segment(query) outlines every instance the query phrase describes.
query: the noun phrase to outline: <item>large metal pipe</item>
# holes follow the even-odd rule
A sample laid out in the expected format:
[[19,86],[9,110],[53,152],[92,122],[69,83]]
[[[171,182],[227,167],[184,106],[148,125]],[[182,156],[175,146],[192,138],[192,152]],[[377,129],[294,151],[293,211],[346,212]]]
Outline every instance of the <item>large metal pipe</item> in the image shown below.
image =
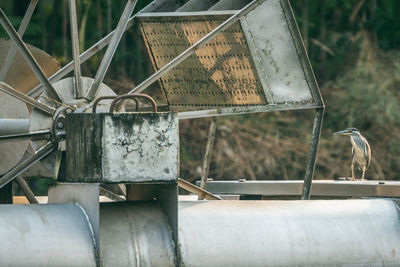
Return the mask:
[[82,209],[76,204],[51,204],[47,205],[0,205],[0,241],[0,266],[96,266],[96,251],[93,241],[94,239],[89,227],[87,219]]
[[298,201],[219,201],[197,202],[180,202],[179,209],[179,235],[180,261],[183,266],[341,266],[345,265],[358,266],[400,266],[400,216],[398,204],[389,199],[370,199],[368,200],[320,200]]
[[[184,201],[179,203],[179,261],[177,261],[170,227],[166,216],[156,203],[134,202],[104,203],[100,209],[100,246],[99,253],[102,266],[340,266],[400,266],[400,209],[397,203],[389,199],[369,199],[363,200],[262,201]],[[77,204],[52,204],[48,205],[0,205],[0,240],[8,240],[0,245],[0,266],[92,266],[96,264],[96,257],[94,239],[84,212]]]

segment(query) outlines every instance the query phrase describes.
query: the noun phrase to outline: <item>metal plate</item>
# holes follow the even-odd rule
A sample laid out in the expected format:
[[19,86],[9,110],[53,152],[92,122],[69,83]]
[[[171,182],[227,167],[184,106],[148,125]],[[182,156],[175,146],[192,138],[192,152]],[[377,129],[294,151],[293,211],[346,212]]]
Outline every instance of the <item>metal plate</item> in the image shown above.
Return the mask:
[[[263,90],[257,74],[244,36],[239,23],[236,23],[205,46],[197,50],[194,55],[190,57],[163,77],[160,82],[172,110],[203,109],[207,107],[260,105],[266,104]],[[162,17],[162,21],[158,18],[150,17],[141,19],[141,29],[152,58],[154,68],[158,70],[223,22],[230,16],[224,15],[217,16],[171,17]]]
[[[17,90],[26,94],[32,89],[39,84],[39,81],[21,54],[17,52],[14,57],[13,61],[7,74],[3,82],[5,82]],[[60,69],[60,64],[52,57],[43,51],[33,46],[29,45],[27,46],[40,66],[48,78],[50,76]],[[10,45],[13,42],[4,39],[0,39],[0,69],[3,65],[8,53]]]

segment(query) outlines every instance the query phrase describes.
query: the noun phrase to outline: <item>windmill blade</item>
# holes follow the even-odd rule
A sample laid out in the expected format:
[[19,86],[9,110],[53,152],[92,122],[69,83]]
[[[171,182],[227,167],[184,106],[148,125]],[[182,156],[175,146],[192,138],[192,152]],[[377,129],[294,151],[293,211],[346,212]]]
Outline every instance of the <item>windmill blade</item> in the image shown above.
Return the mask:
[[84,94],[82,85],[81,72],[79,52],[79,38],[77,22],[76,4],[76,0],[70,0],[69,3],[70,24],[71,28],[72,49],[74,70],[75,83],[74,84],[74,97],[76,98],[80,98],[84,97]]
[[59,95],[53,87],[49,81],[41,68],[29,50],[8,19],[2,9],[0,9],[0,22],[7,33],[10,37],[15,43],[20,52],[23,56],[28,64],[32,69],[35,74],[42,84],[51,95],[58,101],[62,101]]

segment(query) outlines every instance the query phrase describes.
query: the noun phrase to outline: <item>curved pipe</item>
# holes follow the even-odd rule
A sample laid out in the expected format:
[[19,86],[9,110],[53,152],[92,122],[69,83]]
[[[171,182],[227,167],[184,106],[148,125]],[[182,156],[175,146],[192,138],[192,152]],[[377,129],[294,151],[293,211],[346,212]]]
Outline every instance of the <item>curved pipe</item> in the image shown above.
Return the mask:
[[145,94],[126,94],[116,97],[112,102],[110,108],[110,112],[111,114],[114,110],[116,103],[124,99],[134,99],[136,103],[136,110],[138,110],[138,106],[136,98],[143,98],[147,100],[152,104],[153,108],[153,112],[157,112],[157,105],[154,99],[151,97]]

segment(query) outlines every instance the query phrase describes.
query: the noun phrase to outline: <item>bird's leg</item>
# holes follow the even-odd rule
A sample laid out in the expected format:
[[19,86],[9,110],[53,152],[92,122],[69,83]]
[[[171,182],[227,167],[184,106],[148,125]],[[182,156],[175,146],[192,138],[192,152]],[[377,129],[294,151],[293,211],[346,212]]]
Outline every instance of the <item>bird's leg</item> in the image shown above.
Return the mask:
[[362,171],[362,176],[361,181],[365,180],[364,179],[364,177],[366,169],[364,166],[362,169],[363,173]]
[[352,161],[351,168],[352,175],[351,180],[354,181],[355,180],[354,171],[354,161]]

